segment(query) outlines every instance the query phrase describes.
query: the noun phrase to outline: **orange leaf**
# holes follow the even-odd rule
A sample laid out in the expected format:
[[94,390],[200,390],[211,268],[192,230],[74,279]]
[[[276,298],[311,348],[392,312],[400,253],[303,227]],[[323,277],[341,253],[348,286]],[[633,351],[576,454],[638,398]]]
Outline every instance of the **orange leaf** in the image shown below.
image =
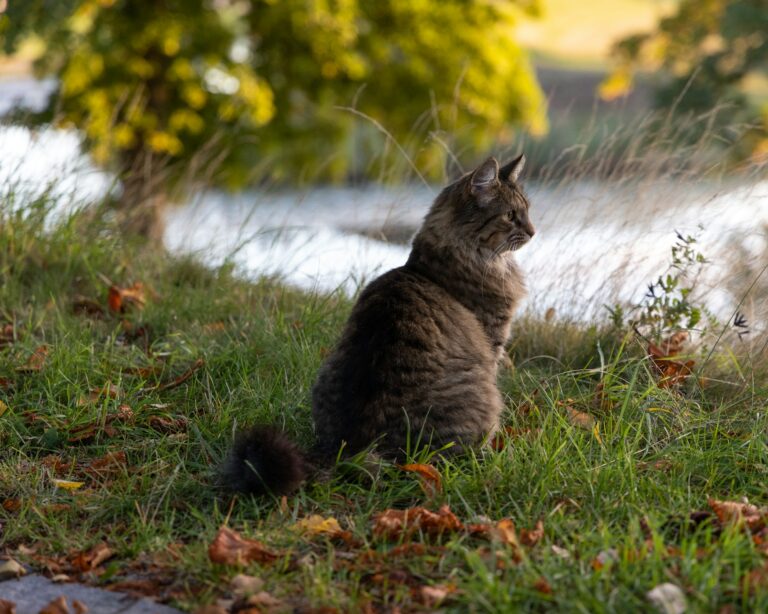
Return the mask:
[[101,564],[115,555],[105,542],[100,542],[88,551],[79,553],[72,559],[72,563],[75,568],[82,572],[88,572],[93,570],[100,566]]
[[421,485],[426,495],[430,497],[442,492],[441,474],[432,465],[426,464],[407,464],[397,466],[404,471],[417,473],[421,478]]
[[115,313],[124,313],[129,307],[134,306],[139,309],[143,308],[145,301],[145,292],[142,282],[135,282],[131,287],[123,288],[113,285],[109,288],[107,301],[109,309]]
[[536,524],[535,528],[531,530],[523,529],[520,530],[520,542],[526,546],[531,547],[537,544],[544,537],[544,528],[543,523],[540,519]]
[[36,372],[42,370],[49,352],[49,347],[46,345],[41,345],[34,351],[25,364],[17,368],[17,371],[24,372]]
[[66,598],[62,595],[52,601],[47,605],[39,611],[39,614],[70,614]]
[[768,508],[759,508],[753,504],[729,501],[721,501],[710,498],[707,502],[722,524],[746,525],[750,531],[755,532],[763,529],[768,521]]
[[448,506],[444,504],[436,514],[422,507],[416,507],[403,510],[388,509],[376,515],[373,520],[373,535],[395,539],[421,531],[432,536],[462,530],[463,526],[456,516],[451,512]]
[[0,599],[0,614],[16,614],[16,603],[7,600]]
[[212,562],[227,565],[241,565],[251,562],[266,564],[271,563],[278,559],[279,555],[270,551],[260,542],[242,537],[235,531],[226,527],[221,527],[208,550],[209,557]]

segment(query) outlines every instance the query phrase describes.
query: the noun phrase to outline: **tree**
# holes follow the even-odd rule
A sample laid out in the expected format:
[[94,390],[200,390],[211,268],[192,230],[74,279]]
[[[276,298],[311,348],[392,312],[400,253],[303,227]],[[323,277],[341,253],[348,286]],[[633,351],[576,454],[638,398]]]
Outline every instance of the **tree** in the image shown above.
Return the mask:
[[271,178],[297,180],[299,171],[319,179],[337,179],[374,170],[358,161],[385,151],[393,145],[384,128],[399,142],[417,138],[418,164],[436,175],[446,154],[445,127],[456,135],[452,146],[479,148],[511,134],[511,126],[524,125],[539,133],[546,128],[543,98],[525,54],[514,42],[512,28],[520,16],[537,12],[534,0],[160,0],[29,0],[9,3],[0,23],[6,51],[14,50],[25,37],[36,36],[46,47],[35,65],[38,74],[58,76],[58,85],[49,107],[57,124],[75,127],[83,132],[87,146],[98,163],[124,171],[123,208],[147,210],[145,225],[153,225],[155,195],[177,182],[183,170],[206,154],[222,154],[217,179],[238,186],[252,178],[252,169],[260,161]]
[[654,69],[658,106],[705,113],[722,106],[721,120],[730,123],[751,122],[755,127],[747,133],[745,143],[754,155],[768,155],[768,105],[763,105],[762,111],[748,93],[748,80],[757,75],[768,77],[768,4],[763,0],[681,0],[675,13],[660,20],[656,31],[627,37],[616,46],[618,68],[603,86],[603,94],[609,97],[623,93],[631,84],[633,73],[637,68]]

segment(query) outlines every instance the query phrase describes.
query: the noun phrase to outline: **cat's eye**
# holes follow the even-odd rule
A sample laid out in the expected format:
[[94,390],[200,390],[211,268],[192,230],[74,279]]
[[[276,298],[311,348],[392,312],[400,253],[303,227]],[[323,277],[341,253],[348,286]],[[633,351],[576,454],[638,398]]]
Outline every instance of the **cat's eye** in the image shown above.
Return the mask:
[[511,210],[512,211],[507,212],[507,217],[510,221],[514,221],[513,222],[517,220],[517,216],[515,211]]

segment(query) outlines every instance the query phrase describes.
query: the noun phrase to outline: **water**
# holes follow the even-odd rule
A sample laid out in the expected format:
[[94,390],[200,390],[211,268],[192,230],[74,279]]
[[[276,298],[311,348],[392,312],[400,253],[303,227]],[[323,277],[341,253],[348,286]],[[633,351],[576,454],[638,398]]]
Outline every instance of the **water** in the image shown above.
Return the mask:
[[[532,242],[518,252],[518,260],[528,276],[529,295],[524,308],[540,314],[553,307],[560,316],[586,320],[605,317],[605,305],[637,302],[646,293],[646,285],[667,269],[676,232],[700,235],[699,248],[711,260],[698,284],[706,302],[720,317],[728,318],[738,299],[725,283],[740,259],[756,259],[765,253],[768,222],[768,182],[737,185],[656,181],[619,186],[580,181],[556,187],[534,184],[527,186],[537,233]],[[231,261],[245,277],[273,276],[302,289],[325,292],[339,290],[353,294],[364,281],[405,262],[409,251],[406,238],[415,230],[439,188],[412,185],[393,188],[370,186],[354,188],[321,187],[298,191],[249,191],[234,195],[211,190],[168,210],[164,244],[174,253],[192,253],[211,266]],[[0,130],[0,187],[12,180],[33,195],[48,186],[69,205],[98,198],[114,185],[113,178],[93,168],[86,157],[77,154],[78,140],[73,134],[49,130],[34,134],[20,127]],[[394,233],[402,242],[386,242],[375,237]]]

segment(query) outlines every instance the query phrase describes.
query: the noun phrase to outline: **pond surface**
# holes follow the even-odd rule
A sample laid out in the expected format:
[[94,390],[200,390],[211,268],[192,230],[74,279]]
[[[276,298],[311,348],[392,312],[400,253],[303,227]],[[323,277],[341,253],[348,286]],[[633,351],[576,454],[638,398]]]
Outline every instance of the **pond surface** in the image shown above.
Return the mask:
[[[667,270],[676,232],[699,235],[699,248],[709,260],[697,285],[706,303],[720,316],[727,319],[738,301],[731,280],[747,265],[765,257],[768,222],[768,182],[755,182],[748,185],[654,180],[619,185],[580,181],[553,186],[531,183],[526,186],[532,204],[531,215],[538,232],[532,242],[518,252],[518,260],[528,276],[529,295],[524,308],[540,314],[553,307],[560,316],[588,320],[606,317],[605,305],[637,302],[647,292],[647,285]],[[409,240],[439,189],[418,185],[391,187],[369,185],[357,187],[319,187],[294,191],[247,191],[235,195],[212,190],[167,210],[165,243],[172,252],[192,253],[211,266],[231,261],[242,275],[253,278],[268,274],[305,290],[355,292],[363,282],[406,261]],[[114,178],[93,168],[87,158],[78,154],[78,139],[71,133],[49,130],[33,133],[21,127],[0,129],[0,186],[14,185],[14,191],[28,200],[48,188],[65,203],[91,202],[115,187]]]

